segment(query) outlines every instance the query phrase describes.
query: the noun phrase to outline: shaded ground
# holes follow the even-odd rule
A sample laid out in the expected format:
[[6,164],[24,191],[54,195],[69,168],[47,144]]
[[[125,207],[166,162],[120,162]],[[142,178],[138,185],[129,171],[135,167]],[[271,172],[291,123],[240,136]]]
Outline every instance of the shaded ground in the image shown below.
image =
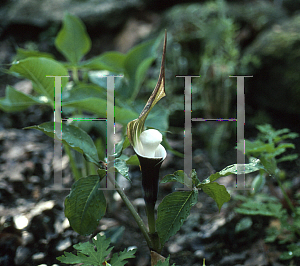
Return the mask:
[[[88,240],[88,238],[80,236],[71,229],[63,213],[63,201],[68,192],[61,192],[49,190],[53,182],[53,169],[52,165],[53,155],[53,141],[39,132],[32,130],[7,129],[2,131],[0,136],[1,160],[0,196],[1,206],[0,265],[39,265],[43,263],[47,265],[60,264],[54,259],[65,251],[73,251],[72,245],[79,242]],[[176,236],[172,237],[165,247],[162,254],[166,256],[171,253],[171,262],[177,265],[202,265],[202,259],[206,258],[207,265],[288,265],[277,261],[281,251],[276,244],[265,244],[263,239],[265,235],[265,231],[271,219],[258,216],[253,218],[253,224],[250,230],[237,234],[233,233],[235,226],[242,216],[232,212],[236,203],[232,201],[224,205],[219,214],[216,203],[204,193],[199,193],[199,200],[185,224]],[[137,247],[136,259],[131,261],[128,265],[148,266],[150,262],[148,249],[138,228],[125,206],[119,200],[108,203],[108,214],[101,221],[97,231],[105,231],[115,238],[115,251],[120,251],[132,246]],[[143,205],[140,176],[139,170],[135,168],[131,172],[132,183],[122,182],[123,186],[127,187],[126,193],[144,218],[145,214]],[[184,167],[181,161],[169,155],[161,171],[161,177]],[[72,181],[67,159],[64,155],[63,160],[64,187],[71,187]],[[198,168],[196,170],[199,175],[207,176],[207,163],[195,156]],[[159,200],[175,189],[168,185],[160,186]],[[234,177],[226,177],[219,181],[228,188],[234,184]],[[172,144],[180,144],[181,140],[174,140]]]

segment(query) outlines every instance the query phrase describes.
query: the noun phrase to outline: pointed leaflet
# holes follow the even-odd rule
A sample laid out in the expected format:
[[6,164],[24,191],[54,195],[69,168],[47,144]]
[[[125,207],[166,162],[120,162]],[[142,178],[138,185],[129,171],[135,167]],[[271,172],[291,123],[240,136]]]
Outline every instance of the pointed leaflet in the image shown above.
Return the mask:
[[40,104],[44,104],[47,103],[47,99],[44,97],[37,97],[29,95],[17,90],[13,87],[9,85],[6,88],[6,95],[4,98],[0,98],[0,109],[1,109],[6,112],[20,111],[25,109],[32,105]]
[[133,146],[134,146],[143,130],[144,130],[144,124],[147,117],[149,113],[153,107],[159,100],[165,96],[166,96],[165,91],[165,65],[164,67],[165,59],[166,46],[167,38],[167,34],[165,31],[165,35],[163,51],[162,60],[159,78],[155,88],[145,106],[138,118],[128,123],[127,128],[127,134],[128,138]]
[[[82,266],[97,265],[104,265],[104,262],[106,262],[108,256],[113,248],[110,244],[111,244],[110,240],[103,236],[99,234],[94,238],[92,239],[93,243],[88,242],[80,243],[73,246],[77,251],[77,256],[69,252],[64,252],[64,255],[57,258],[60,262],[67,264],[74,264],[83,263]],[[109,265],[108,263],[105,265],[119,266],[123,266],[127,263],[126,259],[133,258],[136,251],[135,249],[128,251],[124,250],[124,252],[114,253]]]
[[[54,79],[52,78],[46,77],[46,75],[51,76],[68,76],[68,71],[62,64],[55,60],[47,58],[39,57],[41,58],[35,57],[31,57],[23,60],[18,61],[12,65],[8,72],[18,73],[17,74],[32,81],[33,85],[33,89],[39,94],[46,97],[48,101],[47,102],[54,106],[54,91],[53,87],[54,83]],[[62,90],[66,86],[68,79],[66,78],[61,78]]]
[[[57,258],[57,259],[63,263],[68,264],[72,264],[85,263],[82,265],[102,265],[102,264],[113,248],[114,247],[109,247],[110,243],[109,239],[106,239],[106,237],[99,234],[98,233],[97,237],[92,239],[93,244],[89,242],[80,243],[73,246],[77,251],[77,255],[68,252],[64,252],[64,255],[61,256]],[[97,249],[95,251],[95,245]]]
[[55,40],[55,45],[58,51],[59,51],[64,55],[66,59],[74,65],[78,64],[79,62],[86,53],[88,53],[91,47],[91,40],[86,30],[85,26],[80,19],[73,15],[69,13],[65,13],[62,29],[59,32]]
[[192,169],[191,173],[190,171],[190,176],[186,176],[188,175],[182,170],[175,171],[174,174],[169,174],[163,177],[163,178],[160,183],[174,182],[178,182],[184,185],[185,185],[191,189],[195,186],[197,187],[200,183],[200,182],[197,176],[195,169]]
[[214,183],[210,183],[202,185],[201,187],[203,191],[204,192],[209,196],[214,199],[217,204],[217,205],[219,209],[219,213],[221,208],[224,203],[229,201],[231,197],[230,198],[230,194],[227,191],[224,185],[221,185],[216,182],[212,182]]
[[198,192],[196,189],[191,191],[178,192],[174,192],[166,196],[158,206],[157,215],[156,226],[157,232],[161,242],[162,247],[166,241],[178,231],[188,216],[190,212],[191,207],[197,203],[198,196]]
[[99,224],[99,222],[105,214],[106,210],[106,200],[102,190],[100,190],[100,180],[104,177],[105,173],[103,170],[101,178],[97,175],[93,175],[81,178],[74,183],[71,190],[70,194],[66,197],[65,202],[65,215],[68,219],[70,224],[74,231],[82,235],[87,235],[92,233],[96,229]]
[[[97,150],[94,143],[89,135],[83,130],[79,128],[72,125],[68,125],[64,123],[61,124],[62,136],[62,142],[67,145],[79,152],[83,154],[86,160],[95,164],[99,166],[99,160]],[[40,125],[37,125],[24,128],[25,129],[36,129],[41,131],[50,137],[54,138],[54,126],[55,128],[54,122],[46,122]]]
[[134,249],[127,251],[126,249],[123,251],[118,253],[114,253],[109,265],[116,266],[123,266],[127,263],[126,259],[133,258],[135,258],[135,255],[136,249]]
[[222,170],[211,175],[207,178],[197,185],[197,188],[201,188],[204,184],[210,183],[218,179],[218,178],[230,175],[237,174],[246,174],[251,173],[257,171],[261,169],[267,171],[263,164],[259,159],[252,157],[251,159],[250,157],[250,161],[248,164],[244,164],[244,169],[239,168],[238,169],[237,164],[230,165],[226,167]]

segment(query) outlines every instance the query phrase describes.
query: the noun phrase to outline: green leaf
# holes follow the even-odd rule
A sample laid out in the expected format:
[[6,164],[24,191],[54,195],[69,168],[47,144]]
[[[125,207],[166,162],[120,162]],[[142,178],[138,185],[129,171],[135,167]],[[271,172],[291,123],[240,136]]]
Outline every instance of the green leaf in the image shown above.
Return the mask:
[[119,142],[115,144],[115,148],[114,157],[117,158],[121,156],[123,148],[123,143],[124,145],[125,138],[121,138],[123,139]]
[[130,181],[129,174],[128,176],[129,168],[124,160],[120,159],[121,158],[116,158],[114,161],[114,166],[117,171],[128,180]]
[[[95,70],[93,71],[88,71],[88,77],[91,82],[103,88],[105,88],[105,92],[107,92],[106,88],[107,86],[107,81],[106,77],[109,76],[114,76],[117,74],[116,73],[106,70]],[[115,94],[119,93],[121,90],[122,92],[127,89],[125,83],[127,82],[122,78],[124,77],[120,76],[114,78],[114,82]],[[122,102],[124,102],[124,96],[123,99],[119,100]],[[116,102],[118,101],[118,98],[115,98]]]
[[294,160],[298,158],[298,154],[293,154],[291,155],[287,155],[282,157],[278,159],[277,158],[277,163],[285,161],[290,161]]
[[[106,239],[104,235],[102,236],[98,234],[95,241],[95,238],[92,239],[93,243],[87,242],[76,244],[73,247],[78,251],[76,256],[73,254],[68,252],[64,252],[64,255],[61,256],[57,258],[57,259],[63,263],[70,264],[84,263],[83,265],[87,266],[94,265],[102,265],[102,264],[105,260],[105,259],[109,254],[113,247],[109,248],[110,242],[108,239]],[[97,249],[96,251],[94,246],[96,245]]]
[[279,137],[275,138],[274,141],[276,143],[279,141],[286,139],[293,139],[299,137],[299,134],[297,133],[291,132],[293,133],[289,133]]
[[162,246],[163,246],[166,241],[178,231],[188,216],[190,212],[191,207],[197,203],[198,190],[191,190],[193,191],[175,192],[170,194],[165,197],[159,205],[158,207],[156,225],[157,230]]
[[20,111],[25,109],[32,105],[40,104],[44,104],[48,102],[48,100],[44,97],[36,97],[29,95],[26,94],[17,90],[13,87],[9,85],[6,88],[6,93],[4,98],[0,98],[0,109],[4,110],[5,112],[9,112]]
[[191,176],[190,176],[192,180],[193,184],[194,187],[198,186],[200,183],[199,178],[198,180],[197,174],[195,169],[192,169],[191,174]]
[[202,185],[201,184],[201,189],[209,196],[214,199],[217,204],[219,211],[220,212],[222,205],[230,200],[230,195],[227,191],[224,185],[221,185],[215,182],[211,183],[209,183]]
[[274,157],[268,158],[267,158],[264,156],[263,155],[260,159],[261,164],[264,166],[264,170],[270,174],[273,175],[275,174],[277,168],[277,164],[275,159]]
[[[12,65],[9,71],[14,72],[25,78],[26,78],[32,81],[34,90],[43,96],[47,97],[48,102],[54,106],[54,77],[45,77],[48,76],[68,76],[68,71],[63,65],[56,61],[48,58],[43,58],[31,57],[26,59],[18,61]],[[61,78],[62,88],[66,86],[68,79],[66,78]]]
[[[173,173],[175,174],[169,174],[164,177],[163,178],[160,182],[161,183],[174,182],[178,182],[184,185],[185,185],[191,189],[193,187],[192,184],[192,179],[188,177],[184,171],[183,170],[179,170],[175,172]],[[184,181],[187,180],[187,183]]]
[[[99,166],[99,160],[97,150],[90,136],[86,132],[79,128],[72,125],[68,125],[64,123],[61,123],[62,135],[62,142],[67,145],[84,155],[87,161],[91,162]],[[50,137],[54,138],[54,122],[47,122],[40,125],[32,126],[24,128],[27,129],[35,129],[39,130],[43,132]]]
[[134,100],[143,81],[145,77],[146,72],[151,64],[155,59],[155,53],[154,46],[155,40],[151,40],[136,46],[128,52],[124,61],[125,75],[129,81],[128,87],[131,91],[131,101]]
[[136,249],[131,250],[127,251],[126,252],[126,248],[123,252],[115,253],[114,253],[112,258],[111,259],[110,264],[113,266],[123,266],[127,263],[126,259],[132,258],[136,257],[134,255],[136,251]]
[[242,204],[241,204],[239,208],[235,208],[235,212],[247,215],[254,215],[271,216],[278,217],[278,218],[282,216],[282,205],[279,203],[268,202],[261,204],[260,202],[254,201],[248,201]]
[[[197,176],[195,169],[192,169],[191,173],[189,178],[186,173],[182,170],[177,170],[179,171],[174,172],[174,174],[169,174],[164,177],[163,178],[160,182],[161,183],[174,182],[178,182],[182,184],[188,186],[186,187],[192,188],[200,184],[200,182]],[[187,184],[186,182],[187,180]]]
[[280,259],[285,260],[290,259],[294,257],[300,257],[300,247],[299,243],[295,244],[297,243],[293,243],[289,245],[288,244],[288,248],[289,252],[283,252],[280,257]]
[[259,140],[252,142],[248,140],[245,140],[245,145],[243,141],[239,142],[238,147],[239,150],[244,151],[244,144],[245,146],[245,154],[250,155],[250,154],[256,156],[261,154],[262,153],[271,153],[275,151],[274,143],[269,143],[267,144]]
[[105,215],[106,209],[106,201],[102,190],[100,190],[100,177],[96,175],[92,176],[81,178],[73,184],[70,194],[66,197],[65,202],[65,215],[68,219],[72,228],[78,233],[82,235],[87,235],[92,233],[97,227],[101,218]]
[[215,181],[216,180],[221,177],[230,175],[235,174],[246,174],[251,173],[257,171],[261,169],[266,170],[259,159],[253,158],[249,164],[245,164],[244,167],[244,169],[239,168],[238,170],[237,168],[237,164],[230,165],[226,167],[222,170],[221,171],[211,175],[208,178],[201,182],[202,183],[198,186],[196,187],[201,187],[201,184],[204,184]]
[[126,134],[125,138],[122,149],[124,150],[125,149],[130,146],[130,142]]
[[[147,71],[154,61],[155,59],[155,57],[149,57],[142,61],[138,66],[136,70],[133,89],[132,94],[130,100],[133,101],[134,101],[145,78]],[[129,83],[130,84],[132,84],[133,83],[130,78]]]
[[91,59],[80,63],[80,67],[83,68],[87,68],[91,70],[107,70],[116,73],[124,73],[124,65],[125,55],[121,53],[117,52],[107,52],[100,55],[101,56],[94,57]]
[[282,260],[288,260],[293,258],[294,256],[292,252],[283,252],[280,256],[279,258]]
[[[88,263],[90,262],[88,257],[85,256],[80,253],[78,255],[74,255],[74,254],[68,252],[64,252],[64,255],[56,258],[63,263],[68,264],[73,264],[84,263],[84,262]],[[86,265],[92,265],[90,264],[83,264]]]
[[129,159],[126,160],[126,164],[131,165],[138,165],[136,166],[140,165],[139,159],[138,158],[136,154],[131,156],[130,155]]
[[66,59],[74,65],[77,65],[84,55],[90,51],[91,45],[91,41],[84,24],[82,23],[80,19],[73,15],[66,13],[64,17],[62,29],[59,32],[55,40],[55,45],[58,51],[59,51],[64,55]]
[[166,110],[165,106],[161,105],[157,105],[149,114],[146,121],[145,122],[145,126],[149,129],[151,128],[156,129],[163,133],[164,132],[168,130],[169,126],[169,110]]
[[160,182],[160,183],[177,182],[178,182],[184,185],[186,183],[184,182],[185,178],[189,178],[188,177],[184,171],[183,170],[179,170],[173,173],[174,174],[169,174],[163,177],[163,178]]
[[261,138],[262,139],[266,140],[266,141],[270,142],[276,138],[278,139],[279,135],[286,133],[288,133],[290,130],[286,128],[278,130],[275,130],[270,124],[266,124],[264,125],[257,125],[256,128],[262,133]]
[[121,141],[115,144],[115,152],[114,154],[115,158],[120,157],[122,153],[123,150],[127,148],[130,144],[130,143],[127,136],[125,136]]
[[265,242],[267,243],[271,243],[275,241],[280,234],[281,232],[276,227],[272,226],[272,227],[266,229],[267,236],[264,239]]
[[266,180],[264,175],[263,175],[260,174],[256,176],[252,182],[251,188],[252,187],[253,189],[253,193],[257,193],[258,192],[262,189],[264,185]]
[[[82,266],[89,266],[93,265],[102,266],[106,259],[106,258],[110,253],[113,247],[109,247],[110,245],[110,240],[106,239],[105,235],[101,236],[99,233],[97,236],[92,239],[93,243],[87,242],[77,244],[73,246],[77,251],[77,255],[68,252],[64,252],[64,255],[56,258],[63,263],[72,264],[83,263]],[[127,252],[126,250],[118,253],[114,253],[110,263],[113,266],[123,266],[127,263],[126,259],[133,258],[136,251],[135,249]]]
[[[73,107],[77,108],[97,114],[101,118],[106,118],[107,116],[106,111],[107,107],[107,103],[106,96],[103,100],[103,93],[100,89],[93,86],[87,86],[84,88],[80,86],[73,89],[67,93],[66,97],[63,98],[62,105],[62,109],[65,107]],[[115,107],[115,122],[125,125],[134,118],[138,116],[138,114],[130,109],[126,109],[116,106]]]
[[105,230],[105,232],[104,233],[106,237],[110,239],[111,243],[111,244],[115,244],[119,243],[124,235],[125,227],[126,226],[115,226]]
[[54,56],[52,54],[38,51],[32,50],[28,50],[20,48],[17,48],[16,53],[15,60],[22,60],[31,57],[43,57],[47,58],[54,59]]

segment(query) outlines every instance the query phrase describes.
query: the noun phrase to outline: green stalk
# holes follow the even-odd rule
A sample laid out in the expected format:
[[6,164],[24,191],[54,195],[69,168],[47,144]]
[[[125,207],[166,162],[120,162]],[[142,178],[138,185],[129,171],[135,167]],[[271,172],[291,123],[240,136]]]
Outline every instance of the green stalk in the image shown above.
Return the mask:
[[78,74],[78,69],[75,67],[73,67],[72,70],[72,74],[74,82],[77,83],[79,81]]
[[284,197],[293,213],[296,214],[295,208],[294,207],[286,193],[284,189],[280,180],[280,179],[276,173],[275,175],[276,179],[282,192]]
[[[115,180],[115,187],[120,196],[129,210],[135,220],[141,231],[146,241],[149,248],[153,246],[152,241],[148,233],[147,227],[146,226],[141,218],[128,198],[123,191],[119,186]],[[109,180],[113,183],[113,180],[109,179],[111,178],[108,174]]]
[[76,163],[72,154],[69,146],[65,144],[64,143],[64,148],[66,153],[67,153],[68,156],[70,161],[70,165],[73,176],[76,182],[80,177],[81,179],[81,175],[77,168]]
[[155,232],[155,215],[154,206],[151,204],[146,204],[146,212],[148,220],[149,232],[150,234],[154,234]]
[[88,162],[83,158],[82,157],[83,162],[82,175],[83,176],[88,176],[89,175]]
[[96,168],[94,164],[89,162],[88,165],[88,171],[89,175],[97,175],[97,173]]
[[156,231],[155,224],[156,224],[155,215],[155,206],[152,204],[146,203],[146,212],[148,220],[149,231],[149,235],[151,239],[153,245],[152,248],[155,251],[159,253],[161,252],[161,247],[158,235]]

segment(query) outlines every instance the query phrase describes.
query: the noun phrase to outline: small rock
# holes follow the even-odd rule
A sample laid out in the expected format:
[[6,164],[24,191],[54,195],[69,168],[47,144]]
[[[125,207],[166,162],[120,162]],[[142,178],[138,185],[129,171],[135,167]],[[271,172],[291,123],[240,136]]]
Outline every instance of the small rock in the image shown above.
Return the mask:
[[118,226],[119,224],[115,219],[109,218],[102,218],[100,221],[100,229],[104,231],[110,229],[110,228]]
[[133,205],[138,208],[144,207],[145,206],[145,202],[143,198],[137,198],[133,201]]
[[201,259],[204,258],[205,253],[204,252],[203,250],[198,250],[194,252],[194,256],[197,258]]
[[22,80],[24,81],[20,81],[15,84],[14,83],[14,88],[17,90],[26,94],[30,94],[31,93],[33,88],[32,83],[31,81],[27,80]]
[[55,203],[55,201],[53,200],[48,200],[50,201],[42,202],[38,203],[30,213],[33,216],[35,216],[42,213],[42,212],[46,210],[50,210],[54,207]]
[[175,244],[172,244],[168,247],[169,253],[174,254],[180,252],[183,248],[179,245],[177,243],[173,243]]
[[220,262],[221,265],[232,265],[237,263],[241,263],[240,262],[245,260],[247,252],[247,251],[237,254],[233,254],[228,256],[223,257],[221,261]]
[[31,183],[36,184],[40,183],[40,177],[38,176],[33,176],[29,177],[28,181]]
[[30,249],[26,247],[22,246],[19,246],[16,251],[15,259],[14,260],[16,265],[24,265],[26,261],[30,256]]
[[36,253],[32,256],[32,260],[36,263],[42,262],[42,259],[43,261],[45,257],[45,253],[41,252],[37,253]]
[[32,233],[31,235],[31,233],[27,231],[23,231],[22,234],[22,241],[24,246],[28,246],[26,245],[33,243],[34,241],[34,237]]
[[129,181],[124,177],[120,174],[118,174],[117,179],[117,181],[120,187],[121,188],[125,190],[126,190],[130,189],[131,185],[130,181]]
[[24,146],[12,146],[14,147],[10,147],[10,148],[7,152],[5,157],[7,158],[5,159],[12,159],[18,161],[16,160],[21,160],[25,155],[25,151]]
[[61,251],[65,251],[67,249],[72,246],[72,242],[71,242],[70,238],[69,238],[62,240],[57,244],[56,249],[61,252]]
[[136,246],[130,246],[127,248],[127,252],[132,250],[136,250],[139,248]]

